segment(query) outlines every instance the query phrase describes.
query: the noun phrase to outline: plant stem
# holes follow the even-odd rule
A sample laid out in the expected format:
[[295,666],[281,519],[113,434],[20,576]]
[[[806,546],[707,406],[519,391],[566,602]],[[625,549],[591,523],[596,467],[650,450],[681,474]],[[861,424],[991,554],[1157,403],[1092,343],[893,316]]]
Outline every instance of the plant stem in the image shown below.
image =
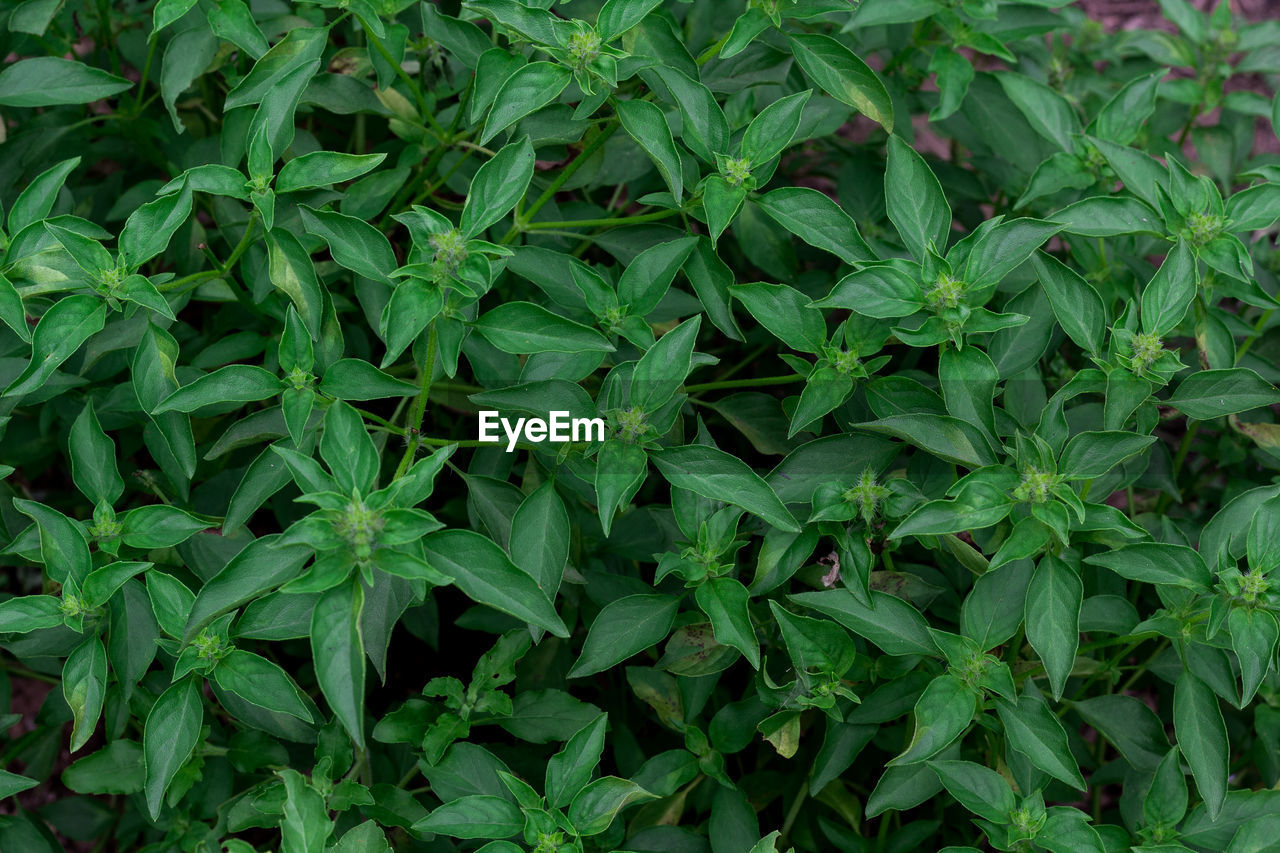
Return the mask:
[[[680,210],[661,210],[650,213],[623,217],[611,217],[566,221],[543,221],[532,223],[527,223],[523,229],[527,231],[539,231],[545,229],[551,229],[601,227],[626,224],[634,224],[648,222],[667,218],[679,214]],[[582,237],[575,234],[574,237]]]
[[799,787],[784,819],[779,841],[781,846],[785,849],[785,842],[793,825],[799,814],[800,809],[808,795],[808,782],[804,779]]
[[617,123],[612,123],[597,134],[561,172],[527,210],[523,212],[500,242],[504,244],[510,243],[529,221],[555,194],[564,184],[591,156],[598,148],[602,146],[617,128]]
[[1270,319],[1276,309],[1267,309],[1262,313],[1254,327],[1254,331],[1252,335],[1242,343],[1236,354],[1236,362],[1238,366],[1240,360],[1260,337]]
[[416,85],[414,81],[376,35],[365,24],[364,20],[357,15],[369,41],[388,64],[392,66],[398,76],[409,88],[413,96],[418,110],[424,121],[428,123],[442,143],[447,135],[444,130],[435,119],[428,107],[420,86]]
[[434,319],[428,326],[427,352],[421,377],[420,390],[411,409],[407,424],[408,432],[410,436],[409,443],[393,477],[397,479],[406,472],[414,459],[419,448],[424,443],[420,433],[429,395],[436,362],[436,351],[438,347],[438,332]]
[[1120,694],[1124,693],[1131,688],[1138,678],[1146,672],[1150,666],[1165,650],[1170,644],[1169,638],[1164,638],[1157,647],[1155,651],[1131,673],[1126,681],[1115,692]]
[[781,376],[763,377],[751,379],[727,380],[689,385],[684,387],[685,393],[696,393],[708,391],[735,388],[760,387],[798,382],[806,379],[803,375],[797,373]]
[[185,286],[195,284],[225,276],[250,246],[258,219],[256,211],[250,217],[243,235],[226,260],[214,270],[208,270],[182,277],[166,283],[157,287],[158,291],[165,292],[177,291]]

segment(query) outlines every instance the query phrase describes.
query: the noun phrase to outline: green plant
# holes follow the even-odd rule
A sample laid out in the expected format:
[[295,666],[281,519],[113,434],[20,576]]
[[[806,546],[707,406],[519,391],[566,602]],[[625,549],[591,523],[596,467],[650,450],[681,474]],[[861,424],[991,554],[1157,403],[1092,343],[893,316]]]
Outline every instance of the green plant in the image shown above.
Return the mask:
[[[712,851],[1258,851],[1274,846],[1280,805],[1280,587],[1279,304],[1280,160],[1259,143],[1280,119],[1277,23],[1160,0],[1169,30],[1109,32],[1067,0],[667,0],[401,0],[74,2],[23,0],[0,10],[0,200],[0,562],[7,568],[0,607],[0,849],[177,851]],[[479,439],[480,411],[502,416],[501,441]],[[587,429],[547,442],[556,413]]]

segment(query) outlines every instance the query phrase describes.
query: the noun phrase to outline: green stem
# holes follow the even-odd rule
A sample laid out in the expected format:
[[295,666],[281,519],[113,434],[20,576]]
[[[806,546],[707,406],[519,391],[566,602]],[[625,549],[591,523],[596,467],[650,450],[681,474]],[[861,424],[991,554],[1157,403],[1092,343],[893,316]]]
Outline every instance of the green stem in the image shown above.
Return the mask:
[[697,65],[702,66],[715,57],[727,42],[732,31],[726,33],[717,41],[704,50],[696,59]]
[[[611,217],[566,221],[543,221],[525,224],[524,231],[540,231],[546,229],[601,227],[628,224],[644,223],[671,217],[679,214],[681,210],[661,210],[650,213],[623,217]],[[574,234],[575,238],[583,236]]]
[[1245,340],[1237,351],[1236,359],[1237,365],[1243,357],[1260,337],[1266,326],[1273,314],[1275,309],[1268,309],[1262,313],[1254,327],[1254,332],[1249,338]]
[[1150,666],[1165,650],[1170,644],[1170,640],[1165,637],[1160,643],[1152,654],[1133,671],[1125,682],[1115,692],[1122,694],[1131,688],[1138,679],[1147,671]]
[[141,115],[145,93],[145,89],[151,68],[156,47],[157,40],[153,37],[149,42],[147,55],[137,88],[137,96],[132,113],[134,117]]
[[224,277],[247,250],[251,244],[258,219],[256,211],[250,217],[243,235],[226,260],[216,270],[208,270],[182,277],[158,286],[158,290],[162,292],[172,292],[190,285],[194,285],[209,280]]
[[523,212],[500,242],[504,244],[509,243],[526,227],[526,223],[547,203],[564,184],[607,140],[617,128],[617,123],[612,123],[607,127],[600,131],[560,173],[527,210]]
[[388,64],[392,66],[397,75],[409,88],[414,98],[419,113],[425,122],[429,124],[437,136],[443,141],[447,134],[435,119],[428,107],[421,89],[414,81],[376,35],[370,30],[361,17],[357,15],[369,41]]
[[428,327],[427,351],[420,384],[420,390],[411,409],[407,425],[410,436],[409,444],[393,476],[397,479],[406,472],[414,459],[419,448],[424,442],[420,434],[436,363],[436,351],[438,347],[438,332],[434,319]]
[[70,282],[64,281],[49,282],[17,287],[16,289],[20,297],[24,299],[28,297],[49,293],[72,289],[75,285]]
[[459,138],[453,140],[453,144],[459,147],[482,153],[490,157],[496,156],[496,152],[484,146],[473,143],[468,140]]
[[808,782],[804,779],[799,787],[784,819],[779,843],[785,850],[787,837],[797,818],[801,808],[808,795]]
[[685,386],[685,393],[696,393],[715,390],[735,388],[759,387],[800,382],[806,378],[802,375],[797,373],[783,376],[764,377],[751,379],[733,380],[726,380]]
[[[1171,479],[1176,485],[1182,470],[1186,459],[1200,426],[1200,421],[1189,420],[1188,424],[1173,461],[1173,467]],[[1174,499],[1167,493],[1161,495],[1154,510],[1158,514],[1163,514],[1168,508]]]

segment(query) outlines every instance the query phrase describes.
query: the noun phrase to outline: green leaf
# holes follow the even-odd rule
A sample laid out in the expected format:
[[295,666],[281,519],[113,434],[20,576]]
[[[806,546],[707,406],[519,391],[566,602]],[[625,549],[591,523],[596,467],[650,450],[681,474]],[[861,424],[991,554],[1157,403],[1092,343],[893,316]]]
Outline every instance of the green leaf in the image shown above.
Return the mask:
[[662,641],[670,633],[680,600],[671,596],[636,594],[607,603],[593,622],[583,645],[582,653],[567,675],[571,678],[579,678],[601,672],[619,664],[636,654]]
[[328,186],[355,179],[375,169],[386,157],[385,153],[364,154],[360,155],[325,151],[313,151],[294,158],[284,164],[277,175],[274,184],[276,194]]
[[615,349],[600,333],[586,326],[552,313],[543,307],[527,302],[507,302],[489,310],[472,323],[472,327],[489,342],[502,351],[514,354],[526,354],[546,352],[610,352]]
[[647,476],[648,456],[640,446],[615,439],[605,440],[596,458],[594,484],[597,502],[597,512],[605,537],[609,536],[616,512],[627,503],[636,492]]
[[1010,747],[1025,755],[1033,766],[1055,778],[1082,791],[1086,790],[1086,785],[1069,745],[1067,735],[1057,717],[1040,698],[1025,688],[1015,704],[1003,699],[995,699],[996,709]]
[[756,320],[772,334],[789,347],[797,351],[815,354],[819,353],[826,342],[826,325],[820,312],[811,307],[809,299],[801,292],[786,285],[756,282],[731,286],[729,290],[733,297],[742,303]]
[[505,838],[519,833],[525,825],[524,815],[516,805],[501,797],[489,795],[473,795],[463,797],[438,807],[429,815],[413,824],[414,833],[432,832],[457,838],[470,839]]
[[643,318],[652,312],[666,294],[676,274],[690,256],[698,242],[696,237],[685,237],[652,246],[639,253],[624,269],[618,281],[617,293],[620,304],[627,307],[632,315]]
[[716,641],[741,651],[754,668],[760,669],[760,647],[749,611],[749,593],[742,583],[732,578],[720,577],[709,579],[697,587],[695,592],[697,604],[711,622]]
[[974,469],[997,462],[980,430],[972,424],[954,417],[921,413],[897,415],[857,425],[859,429],[891,435],[906,441],[943,460]]
[[1086,722],[1116,746],[1120,753],[1134,768],[1145,772],[1154,770],[1169,747],[1163,724],[1153,711],[1139,699],[1119,694],[1102,694],[1075,703],[1074,708]]
[[1088,128],[1090,133],[1122,145],[1129,145],[1135,140],[1156,108],[1157,94],[1161,80],[1168,74],[1164,68],[1129,81],[1104,105]]
[[380,366],[385,368],[396,360],[428,326],[443,308],[443,297],[441,289],[413,279],[403,281],[396,286],[380,318],[379,332],[386,344],[387,349]]
[[787,434],[788,440],[845,402],[853,391],[853,378],[833,367],[823,367],[815,370],[808,376],[799,401],[795,408]]
[[41,387],[67,359],[71,357],[87,340],[102,330],[105,324],[107,307],[99,298],[81,293],[60,298],[43,314],[32,335],[32,353],[30,361],[22,372],[0,395],[17,399]]
[[174,546],[186,541],[197,532],[215,525],[209,522],[203,521],[176,507],[160,504],[134,508],[120,518],[122,539],[128,546],[146,549],[165,548]]
[[548,805],[555,809],[568,806],[589,781],[603,754],[608,714],[601,714],[569,738],[562,750],[548,760],[545,775],[545,788]]
[[328,816],[324,795],[308,784],[306,778],[296,771],[287,768],[279,772],[287,794],[283,805],[283,819],[280,824],[281,838],[281,853],[324,853],[328,837],[332,834],[334,827]]
[[131,794],[143,791],[145,779],[142,747],[137,741],[120,739],[112,741],[103,748],[78,760],[62,772],[61,780],[70,790],[83,794]]
[[1001,222],[983,233],[969,253],[964,278],[970,289],[985,289],[997,285],[1025,261],[1034,255],[1039,247],[1062,229],[1058,224],[1027,218],[1019,218]]
[[326,370],[318,388],[321,393],[346,401],[358,401],[413,396],[420,390],[411,383],[396,379],[363,360],[343,358],[335,362]]
[[1144,289],[1141,296],[1141,315],[1143,330],[1161,337],[1168,335],[1181,323],[1196,294],[1198,282],[1195,259],[1186,242],[1180,240],[1173,250],[1166,256],[1159,269]]
[[276,376],[262,368],[250,365],[232,364],[200,377],[191,383],[180,388],[164,398],[151,413],[156,414],[173,411],[189,413],[210,405],[232,402],[239,403],[259,401],[275,396],[282,390],[282,384]]
[[[1262,501],[1248,523],[1248,530],[1246,540],[1246,553],[1249,567],[1252,572],[1269,572],[1280,564],[1280,495]],[[1202,538],[1201,549],[1207,547]]]
[[1002,73],[995,75],[1007,95],[1035,130],[1046,139],[1054,143],[1065,152],[1071,153],[1074,147],[1073,136],[1081,132],[1079,119],[1066,98],[1050,87],[1022,74],[1012,73]]
[[914,706],[914,730],[912,738],[906,749],[887,764],[891,767],[921,762],[938,754],[960,736],[969,725],[977,708],[977,698],[973,690],[953,675],[945,674],[933,678]]
[[17,4],[9,16],[7,24],[9,32],[26,33],[37,36],[43,36],[53,17],[62,6],[61,0],[26,0]]
[[114,443],[103,431],[90,400],[85,406],[71,427],[69,438],[72,477],[81,493],[96,505],[101,502],[112,504],[123,494],[124,486],[116,461],[116,449]]
[[178,192],[162,196],[137,208],[129,217],[119,237],[120,255],[129,269],[136,269],[165,250],[176,232],[190,216],[192,211],[192,188],[185,183]]
[[272,284],[293,302],[313,340],[320,340],[324,294],[309,256],[293,234],[283,229],[270,229],[266,236],[268,252],[268,276]]
[[767,163],[777,156],[790,145],[800,125],[803,109],[812,93],[805,91],[778,99],[759,112],[752,120],[743,134],[741,145],[741,154],[753,167]]
[[12,283],[4,275],[0,273],[0,321],[19,337],[24,343],[30,343],[31,333],[26,321],[26,313],[22,298]]
[[64,622],[60,598],[48,595],[14,596],[0,603],[0,633],[27,633],[31,631],[58,626]]
[[854,13],[852,23],[860,27],[869,27],[888,24],[909,23],[924,19],[944,8],[944,0],[865,0]]
[[1242,688],[1239,706],[1243,708],[1252,700],[1263,680],[1271,669],[1280,636],[1280,626],[1274,614],[1267,610],[1234,607],[1231,611],[1228,620],[1233,648],[1240,663]]
[[799,531],[800,527],[770,486],[742,461],[720,450],[710,447],[691,445],[663,449],[649,454],[660,472],[674,487],[685,489],[714,500],[722,500],[740,507],[782,530]]
[[[132,366],[132,389],[142,410],[150,413],[169,395],[179,388],[176,376],[178,344],[168,332],[149,322],[135,351]],[[159,432],[164,450],[175,460],[183,476],[189,479],[194,473],[197,461],[193,434],[190,419],[180,412],[168,412],[159,415],[151,414],[151,420]]]
[[1231,196],[1226,205],[1226,214],[1230,222],[1230,231],[1253,231],[1269,228],[1280,216],[1280,185],[1273,183],[1254,185]]
[[730,135],[728,123],[723,110],[712,92],[706,86],[683,73],[680,69],[665,65],[659,65],[640,74],[648,83],[651,79],[644,74],[651,74],[669,90],[672,102],[680,109],[682,120],[681,140],[693,153],[708,163],[714,163],[716,154],[727,153]]
[[1104,237],[1134,234],[1161,234],[1163,230],[1158,216],[1152,209],[1138,199],[1120,196],[1101,196],[1087,198],[1066,207],[1051,216],[1050,220],[1061,225],[1066,232],[1086,237]]
[[972,62],[961,53],[946,45],[941,45],[933,53],[927,70],[935,74],[935,81],[940,94],[939,103],[929,114],[930,121],[940,121],[952,115],[961,107],[975,76],[975,70]]
[[497,92],[485,123],[479,142],[483,146],[498,133],[509,127],[522,118],[556,100],[572,79],[572,73],[567,67],[550,62],[538,61],[521,67],[508,77]]
[[76,61],[50,56],[41,56],[12,62],[0,74],[0,106],[26,108],[88,103],[113,96],[131,88],[133,83],[101,69]]
[[67,178],[81,161],[81,157],[77,156],[62,161],[37,175],[17,197],[10,208],[7,221],[11,234],[15,235],[34,222],[45,219],[51,211]]
[[299,205],[301,220],[308,233],[321,237],[329,247],[333,259],[346,268],[375,281],[389,283],[389,275],[397,266],[395,255],[390,243],[382,232],[362,220],[330,211],[312,209],[304,205]]
[[515,566],[495,543],[479,534],[468,530],[445,530],[430,534],[422,541],[427,560],[437,569],[454,578],[455,585],[474,600],[513,616],[560,637],[569,637],[568,632],[547,595],[538,586],[535,580]]
[[1113,551],[1088,557],[1084,562],[1105,567],[1130,580],[1181,586],[1196,590],[1208,590],[1212,582],[1212,577],[1200,554],[1185,545],[1158,543],[1139,543]]
[[888,145],[888,164],[884,179],[886,202],[888,215],[908,249],[915,258],[922,261],[927,257],[929,248],[939,252],[945,250],[951,229],[952,214],[937,178],[921,156],[896,135],[890,135]]
[[871,590],[870,597],[872,604],[868,606],[846,590],[831,590],[823,592],[808,592],[790,595],[789,599],[796,603],[825,614],[854,633],[865,638],[890,655],[937,655],[938,651],[930,634],[928,624],[918,610],[902,599],[877,590]]
[[696,315],[663,335],[641,358],[634,369],[630,386],[631,403],[646,412],[656,411],[668,402],[684,382],[692,366],[693,350],[700,327],[701,315]]
[[41,783],[37,780],[6,771],[0,770],[0,799],[4,799],[34,787]]
[[1191,418],[1205,420],[1246,411],[1280,402],[1280,391],[1249,368],[1228,368],[1195,372],[1182,381],[1167,402]]
[[309,634],[317,681],[323,694],[344,728],[358,748],[364,749],[364,707],[365,653],[361,625],[365,594],[361,582],[357,579],[336,586],[325,592],[316,603],[312,616]]
[[307,723],[312,722],[311,714],[302,698],[299,688],[280,666],[256,654],[236,648],[216,664],[212,675],[222,689],[234,693],[249,702],[267,710],[296,717]]
[[922,309],[925,304],[924,292],[916,277],[895,265],[887,264],[871,264],[840,279],[827,297],[811,304],[816,307],[823,308],[832,307],[853,310],[864,316],[876,318],[897,318],[909,316]]
[[1143,803],[1143,818],[1150,825],[1173,826],[1180,822],[1185,815],[1188,803],[1188,790],[1182,766],[1180,752],[1176,749],[1171,749],[1159,763]]
[[771,219],[812,246],[834,254],[846,263],[853,265],[873,261],[876,256],[861,236],[853,219],[834,201],[823,193],[807,187],[782,187],[759,196],[755,201]]
[[1227,731],[1217,697],[1205,683],[1189,672],[1184,672],[1178,679],[1175,686],[1173,705],[1174,728],[1179,750],[1186,759],[1199,792],[1211,819],[1215,819],[1223,807],[1227,790],[1229,766],[1229,744]]
[[534,150],[527,136],[518,141],[508,144],[478,170],[472,181],[461,216],[459,228],[467,238],[476,237],[511,211],[526,192],[534,171]]
[[1052,256],[1038,251],[1031,257],[1031,262],[1042,288],[1049,299],[1058,322],[1073,342],[1094,355],[1101,351],[1106,322],[1106,312],[1101,299],[1096,290],[1085,279]]
[[148,811],[152,820],[158,819],[166,793],[177,774],[191,756],[199,742],[204,710],[200,689],[201,680],[194,676],[188,676],[168,688],[156,701],[146,718],[143,740],[143,748],[145,771],[145,794]]
[[324,429],[320,443],[320,453],[332,472],[340,488],[349,495],[358,490],[362,494],[368,494],[377,479],[379,464],[378,453],[365,427],[362,415],[345,402],[337,401],[330,406],[324,417]]
[[650,12],[661,4],[661,0],[608,0],[600,10],[596,24],[597,31],[603,41],[609,42],[636,26]]
[[73,728],[69,748],[71,752],[77,751],[91,738],[102,712],[107,686],[107,652],[101,640],[98,636],[91,636],[77,646],[68,656],[62,671],[62,691],[73,716]]
[[76,585],[82,585],[92,568],[92,561],[82,529],[60,512],[37,502],[14,498],[13,507],[36,522],[40,537],[40,558],[50,579],[65,585],[70,579]]
[[309,547],[301,545],[278,545],[279,534],[273,534],[249,542],[201,587],[192,605],[182,633],[183,642],[189,642],[205,627],[219,616],[254,599],[296,577],[313,553]]
[[1060,699],[1073,666],[1079,639],[1079,617],[1083,596],[1083,585],[1077,573],[1059,557],[1048,555],[1041,559],[1032,577],[1026,599],[1026,637],[1044,664],[1055,700]]
[[931,761],[928,765],[938,776],[946,790],[968,810],[987,820],[1000,824],[1007,822],[1016,805],[1014,794],[1007,781],[998,773],[972,761]]
[[680,202],[683,197],[683,179],[681,161],[665,116],[658,107],[647,101],[635,99],[616,101],[617,113],[623,128],[654,163],[676,202]]
[[511,519],[510,550],[513,562],[535,580],[548,599],[553,600],[561,584],[569,553],[572,528],[566,507],[556,490],[554,481],[548,480],[526,497]]
[[1154,436],[1138,435],[1121,431],[1088,431],[1076,434],[1066,445],[1059,461],[1059,471],[1065,478],[1087,480],[1100,477],[1124,461],[1143,452],[1157,440]]
[[[316,69],[326,45],[328,32],[326,28],[298,26],[289,30],[285,36],[256,61],[251,70],[228,92],[223,106],[224,112],[243,106],[259,103],[288,77],[301,69]],[[232,15],[224,6],[223,13],[229,19]]]
[[621,810],[634,802],[657,798],[632,781],[612,776],[606,776],[589,783],[574,799],[568,810],[569,821],[580,836],[592,836],[605,832]]
[[853,107],[882,126],[887,133],[892,133],[894,126],[893,104],[884,84],[873,70],[850,50],[834,39],[823,34],[789,34],[796,61],[808,76],[833,97]]

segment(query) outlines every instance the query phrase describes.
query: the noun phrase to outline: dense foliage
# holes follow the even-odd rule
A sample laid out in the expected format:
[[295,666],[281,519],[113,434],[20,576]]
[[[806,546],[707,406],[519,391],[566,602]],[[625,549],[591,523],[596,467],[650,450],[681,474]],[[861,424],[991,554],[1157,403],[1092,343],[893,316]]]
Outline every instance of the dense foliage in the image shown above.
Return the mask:
[[[1267,85],[1280,71],[1280,25],[1160,0],[1168,30],[1108,32],[1067,0],[575,0],[319,0],[21,1],[0,11],[0,201],[0,598],[0,850],[363,851],[949,851],[1271,851],[1280,835],[1280,572],[1280,325],[1274,224],[1280,216],[1280,158],[1260,153],[1277,122]],[[551,443],[527,430],[497,444],[478,441],[481,409],[507,418],[603,418],[607,434]]]

